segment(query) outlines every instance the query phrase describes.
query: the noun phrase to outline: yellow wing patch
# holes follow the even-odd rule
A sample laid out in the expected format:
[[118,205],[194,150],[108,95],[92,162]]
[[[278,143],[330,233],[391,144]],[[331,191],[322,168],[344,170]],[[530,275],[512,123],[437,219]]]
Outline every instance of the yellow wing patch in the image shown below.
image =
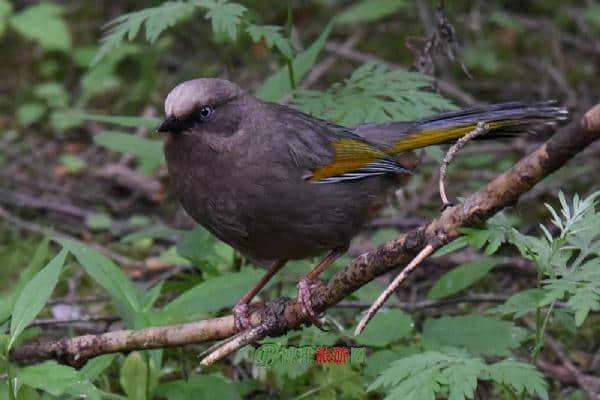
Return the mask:
[[314,182],[327,178],[340,175],[345,173],[354,171],[370,164],[375,161],[389,159],[388,154],[362,141],[348,138],[343,138],[332,143],[334,150],[333,161],[329,164],[320,167],[315,170],[310,180]]
[[[476,123],[462,126],[414,132],[403,137],[386,150],[391,154],[393,154],[415,149],[426,147],[432,145],[443,143],[452,140],[457,139],[467,134],[477,126]],[[513,125],[510,121],[496,121],[488,123],[489,129],[491,130],[506,126]]]

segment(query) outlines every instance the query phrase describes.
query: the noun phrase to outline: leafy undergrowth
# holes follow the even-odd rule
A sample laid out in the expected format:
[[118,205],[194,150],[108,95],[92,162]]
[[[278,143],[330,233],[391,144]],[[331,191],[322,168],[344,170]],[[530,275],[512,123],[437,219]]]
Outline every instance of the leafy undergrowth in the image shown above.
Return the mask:
[[[309,2],[236,2],[224,0],[149,1],[133,11],[127,2],[113,2],[102,10],[84,2],[0,2],[0,45],[3,71],[0,125],[0,291],[0,400],[65,398],[116,399],[288,398],[317,399],[465,399],[585,398],[597,382],[600,293],[600,217],[595,194],[568,200],[561,190],[588,194],[595,186],[595,147],[580,162],[557,172],[513,209],[500,213],[479,228],[462,229],[462,236],[436,253],[356,338],[352,332],[363,311],[379,295],[383,282],[372,282],[326,312],[327,333],[309,327],[247,347],[209,369],[198,369],[198,356],[207,345],[103,355],[90,360],[79,370],[50,361],[27,365],[7,361],[9,352],[29,340],[173,324],[223,315],[264,274],[182,214],[169,191],[161,140],[152,133],[160,119],[163,96],[177,82],[199,76],[219,76],[234,80],[263,100],[284,101],[308,113],[342,124],[411,120],[478,101],[557,99],[578,109],[596,100],[598,65],[593,43],[600,28],[598,6],[566,2],[565,7],[517,6],[500,1],[448,6],[444,44],[426,51],[432,24],[418,4],[404,0]],[[391,206],[351,245],[352,256],[387,240],[439,212],[436,171],[443,152],[428,148],[419,171],[395,195]],[[449,168],[450,191],[459,197],[476,189],[533,147],[536,136],[498,143],[470,144]],[[296,282],[316,260],[290,262],[260,294],[260,300],[296,295]],[[324,277],[344,266],[350,257],[343,257]],[[592,388],[583,387],[568,363]],[[359,40],[344,51],[345,39]],[[460,63],[475,77],[467,78]]]

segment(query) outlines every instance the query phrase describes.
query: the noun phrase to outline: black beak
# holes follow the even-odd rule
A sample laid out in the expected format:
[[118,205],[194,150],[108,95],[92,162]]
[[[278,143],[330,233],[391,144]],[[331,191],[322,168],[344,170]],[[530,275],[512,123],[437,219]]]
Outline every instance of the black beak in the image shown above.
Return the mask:
[[157,126],[156,131],[159,132],[177,132],[181,130],[181,124],[179,119],[173,116],[171,116],[166,118]]

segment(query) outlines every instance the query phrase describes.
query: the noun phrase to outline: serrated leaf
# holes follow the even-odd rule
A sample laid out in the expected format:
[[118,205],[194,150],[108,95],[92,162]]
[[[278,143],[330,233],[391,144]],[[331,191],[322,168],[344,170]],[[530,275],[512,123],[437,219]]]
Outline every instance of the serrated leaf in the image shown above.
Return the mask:
[[445,255],[453,252],[468,246],[468,240],[466,236],[461,236],[437,250],[431,257],[437,257]]
[[266,46],[270,49],[274,47],[287,59],[293,59],[293,50],[290,41],[281,33],[282,27],[271,25],[265,25],[261,26],[255,25],[249,25],[246,29],[247,32],[251,37],[254,42],[258,42],[262,38],[264,38]]
[[468,316],[434,318],[426,319],[423,329],[423,336],[426,347],[432,349],[438,349],[448,346],[465,348],[476,354],[505,355],[510,355],[510,350],[519,346],[527,337],[527,330],[516,326],[511,322],[498,320],[493,318],[476,315]]
[[490,231],[486,229],[464,228],[460,228],[459,231],[464,234],[466,238],[469,245],[477,249],[481,249],[488,239],[490,235]]
[[436,300],[444,298],[459,292],[464,289],[472,285],[488,274],[488,272],[498,264],[498,259],[484,259],[479,260],[463,264],[456,267],[442,275],[434,284],[428,292],[427,298],[431,300]]
[[10,18],[10,24],[12,28],[22,35],[39,43],[44,49],[51,50],[60,50],[65,51],[69,49],[71,45],[71,37],[67,25],[63,19],[64,7],[47,2],[43,2],[38,4],[32,5]]
[[406,0],[364,0],[345,10],[335,18],[335,23],[344,24],[362,22],[371,22],[385,17],[395,13],[400,10],[405,8],[409,5]]
[[387,394],[386,400],[396,399],[429,400],[436,398],[436,393],[442,394],[449,392],[449,399],[457,399],[472,398],[477,382],[477,378],[486,373],[486,366],[481,359],[470,357],[464,353],[447,348],[447,353],[432,351],[417,354],[400,359],[394,362],[385,370],[379,376],[369,387],[369,391],[379,388],[384,388]]
[[409,315],[399,310],[382,310],[376,314],[366,327],[362,333],[358,336],[353,336],[354,328],[347,331],[347,335],[353,339],[356,343],[369,346],[378,347],[383,347],[408,335],[414,327],[413,319]]
[[155,41],[164,30],[192,14],[194,6],[188,2],[178,1],[167,1],[159,6],[145,9],[138,11],[122,15],[109,22],[105,27],[106,33],[101,40],[101,46],[90,64],[95,65],[103,58],[116,48],[122,45],[125,40],[133,41],[144,25],[146,32],[145,38],[151,43]]
[[94,136],[94,141],[100,145],[114,151],[127,153],[135,156],[140,159],[140,167],[144,173],[151,173],[160,166],[165,164],[164,154],[163,154],[161,141],[157,140],[153,140],[138,136],[121,132],[105,131]]
[[355,70],[350,77],[343,82],[332,85],[327,91],[304,90],[297,92],[292,102],[304,112],[344,125],[354,125],[366,122],[385,122],[417,119],[434,113],[435,110],[453,108],[452,104],[441,96],[426,91],[431,85],[431,77],[399,68],[390,70],[385,66],[370,62]]
[[10,330],[10,338],[8,344],[8,348],[10,349],[19,336],[28,325],[42,309],[50,297],[58,281],[68,251],[63,249],[41,270],[24,286],[22,291],[16,301],[14,307],[12,314]]
[[[305,50],[297,55],[292,62],[295,82],[298,83],[309,71],[314,64],[328,37],[333,25],[330,22],[324,29],[316,40]],[[262,83],[260,88],[255,92],[255,96],[265,101],[277,101],[287,94],[291,93],[292,87],[289,78],[289,71],[286,65]]]
[[229,39],[234,40],[237,38],[238,28],[241,23],[243,14],[248,10],[243,5],[236,3],[231,3],[226,0],[208,0],[206,1],[198,1],[197,4],[207,7],[208,11],[206,14],[206,18],[211,20],[213,30],[217,35],[222,34],[226,35]]
[[548,400],[547,385],[542,375],[533,365],[508,359],[488,366],[488,370],[489,378],[497,383],[511,387],[519,395],[524,392],[532,396],[538,396],[544,400]]
[[543,290],[534,288],[532,289],[525,289],[514,294],[503,304],[487,310],[487,313],[505,315],[511,315],[515,319],[534,311],[539,307],[544,295]]

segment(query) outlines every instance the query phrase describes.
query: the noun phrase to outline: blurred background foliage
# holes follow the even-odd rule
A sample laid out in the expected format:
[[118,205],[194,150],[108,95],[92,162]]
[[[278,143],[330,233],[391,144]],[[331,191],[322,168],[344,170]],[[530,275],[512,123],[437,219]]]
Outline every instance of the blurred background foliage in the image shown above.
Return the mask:
[[[327,312],[331,333],[309,328],[273,340],[280,344],[366,346],[368,359],[364,365],[285,365],[264,369],[253,363],[249,348],[205,371],[198,370],[196,356],[205,346],[96,357],[80,371],[48,362],[22,368],[5,360],[9,348],[36,336],[51,337],[169,324],[224,314],[262,273],[191,221],[170,191],[160,139],[153,131],[162,114],[163,98],[177,82],[202,76],[226,77],[265,100],[284,102],[310,113],[345,124],[419,118],[441,110],[509,100],[556,100],[577,115],[598,100],[600,68],[600,5],[592,0],[448,1],[440,12],[435,1],[383,0],[354,1],[340,0],[271,2],[210,0],[180,1],[0,1],[0,323],[4,358],[0,358],[0,399],[68,398],[84,394],[90,398],[187,399],[220,396],[227,398],[432,398],[432,393],[453,398],[524,398],[530,396],[578,399],[600,392],[599,290],[593,283],[596,272],[571,277],[567,288],[560,279],[574,266],[559,250],[573,236],[580,255],[584,244],[593,249],[594,232],[589,243],[559,223],[584,215],[591,233],[596,216],[592,199],[582,207],[578,199],[558,201],[558,190],[585,197],[599,188],[595,174],[600,148],[597,144],[525,195],[518,204],[480,230],[466,231],[462,240],[426,263],[359,337],[351,335],[359,316],[390,278],[379,278]],[[354,241],[348,256],[336,263],[340,269],[353,257],[438,214],[437,169],[444,149],[432,148],[420,155],[420,171],[395,193],[388,208]],[[481,187],[553,133],[552,129],[500,142],[470,143],[449,168],[448,189],[458,199]],[[295,296],[295,282],[311,266],[311,259],[289,264],[260,296],[262,300],[281,295]],[[544,202],[563,212],[560,217],[550,214]],[[541,258],[544,249],[564,263]],[[512,234],[512,228],[545,242]],[[542,220],[548,235],[537,225]]]

